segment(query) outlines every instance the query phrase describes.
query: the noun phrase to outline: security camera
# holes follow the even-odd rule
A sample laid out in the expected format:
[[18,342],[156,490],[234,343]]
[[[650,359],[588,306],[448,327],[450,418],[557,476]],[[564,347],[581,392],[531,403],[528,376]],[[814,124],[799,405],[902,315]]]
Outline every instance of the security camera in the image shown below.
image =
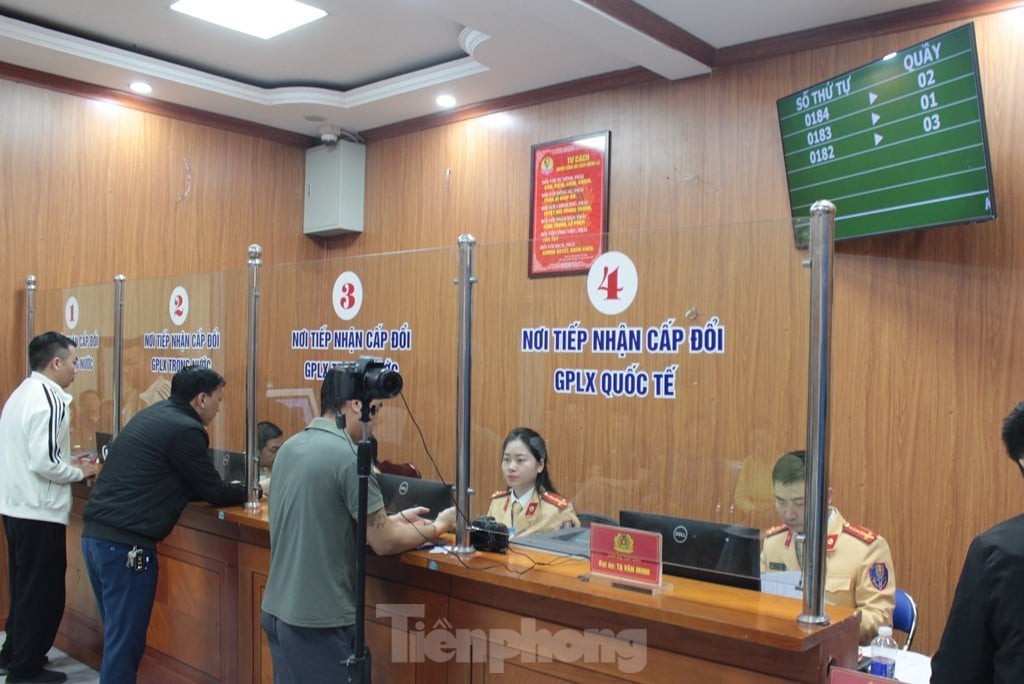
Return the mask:
[[341,132],[340,128],[336,126],[326,124],[320,126],[319,129],[320,138],[323,144],[332,145],[337,143]]

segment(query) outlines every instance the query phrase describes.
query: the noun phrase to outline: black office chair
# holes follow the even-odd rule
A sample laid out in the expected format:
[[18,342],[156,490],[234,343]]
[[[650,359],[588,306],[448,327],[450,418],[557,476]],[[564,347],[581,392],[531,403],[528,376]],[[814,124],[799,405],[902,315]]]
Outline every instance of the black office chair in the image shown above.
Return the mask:
[[580,521],[582,527],[589,528],[592,523],[606,524],[609,525],[618,526],[619,524],[618,520],[599,514],[589,513],[577,513],[577,516]]

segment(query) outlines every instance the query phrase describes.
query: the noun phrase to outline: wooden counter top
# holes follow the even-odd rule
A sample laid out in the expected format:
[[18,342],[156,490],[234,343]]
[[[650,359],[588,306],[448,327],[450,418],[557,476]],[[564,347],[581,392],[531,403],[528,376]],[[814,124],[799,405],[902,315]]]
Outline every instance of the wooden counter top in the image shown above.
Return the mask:
[[[541,677],[535,681],[656,682],[678,680],[679,672],[706,684],[724,684],[737,681],[826,683],[830,665],[856,666],[858,615],[844,608],[826,607],[832,625],[811,628],[796,621],[802,605],[798,600],[675,577],[664,578],[669,587],[653,596],[589,577],[589,561],[532,550],[512,549],[505,553],[476,552],[457,556],[421,549],[394,556],[367,555],[367,633],[380,681],[485,681],[487,674],[509,668],[520,678]],[[256,509],[189,504],[175,529],[160,546],[162,573],[140,681],[267,681],[270,661],[260,629],[260,602],[269,569],[269,510],[265,501]],[[60,636],[61,647],[95,666],[100,661],[101,628],[81,556],[69,555],[69,600]],[[534,652],[555,634],[597,635],[607,643],[632,643],[638,633],[646,668],[634,678],[613,663],[576,658],[540,662]],[[410,658],[410,640],[439,638],[433,631],[448,639],[471,639],[471,660],[452,660],[445,649],[431,657]],[[74,545],[81,531],[81,512],[90,488],[76,487],[69,538]],[[401,611],[411,606],[423,619],[410,624]]]
[[251,509],[244,506],[238,506],[216,509],[217,514],[220,519],[247,527],[267,532],[269,535],[269,511],[266,500],[260,502],[259,508]]
[[[526,605],[538,596],[548,603],[587,607],[589,611],[599,611],[628,616],[632,621],[695,632],[708,633],[796,653],[803,652],[819,644],[831,628],[800,624],[796,619],[802,608],[800,600],[665,575],[666,590],[653,595],[613,585],[601,579],[589,579],[589,561],[535,550],[511,550],[506,553],[477,552],[466,555],[445,554],[422,549],[402,554],[394,558],[369,556],[368,567],[372,574],[410,581],[409,573],[395,566],[439,573],[451,581],[453,596],[486,603],[488,594],[501,590],[515,595]],[[269,533],[268,510],[265,502],[258,510],[235,507],[218,509],[218,517],[229,522]],[[858,618],[849,608],[825,606],[833,626],[847,622],[856,626]],[[855,660],[856,642],[854,638],[852,650]]]

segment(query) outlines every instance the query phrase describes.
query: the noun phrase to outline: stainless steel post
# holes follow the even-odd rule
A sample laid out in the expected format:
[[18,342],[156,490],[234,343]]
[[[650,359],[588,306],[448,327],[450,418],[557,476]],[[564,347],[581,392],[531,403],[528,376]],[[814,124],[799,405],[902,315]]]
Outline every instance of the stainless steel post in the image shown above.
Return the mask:
[[26,377],[32,373],[31,363],[28,354],[28,346],[35,335],[34,330],[35,308],[35,295],[37,287],[37,280],[35,275],[27,275],[26,282],[25,339],[23,348],[25,355],[25,361]]
[[114,277],[113,360],[113,376],[112,380],[113,390],[112,400],[113,404],[113,424],[110,429],[115,437],[121,429],[122,413],[123,352],[123,326],[124,294],[125,276],[120,274]]
[[470,468],[471,386],[472,304],[472,288],[476,281],[473,271],[473,256],[476,240],[471,234],[464,234],[458,238],[459,252],[459,273],[457,282],[459,289],[458,332],[457,424],[456,428],[457,460],[456,483],[456,499],[457,513],[455,553],[471,553],[475,549],[471,546],[468,514],[470,493],[469,482]]
[[810,332],[808,389],[808,425],[805,492],[806,502],[804,527],[806,538],[802,613],[797,618],[799,622],[817,625],[829,624],[829,619],[824,611],[825,557],[825,542],[828,514],[828,464],[830,343],[832,304],[832,262],[834,242],[835,205],[825,200],[814,203],[811,209],[810,236],[811,272]]
[[246,482],[249,493],[248,502],[244,505],[250,509],[258,509],[261,505],[258,491],[259,469],[259,455],[257,445],[256,400],[257,390],[258,306],[260,295],[260,276],[262,249],[259,244],[251,244],[248,248],[248,292],[246,380],[246,449],[247,457]]

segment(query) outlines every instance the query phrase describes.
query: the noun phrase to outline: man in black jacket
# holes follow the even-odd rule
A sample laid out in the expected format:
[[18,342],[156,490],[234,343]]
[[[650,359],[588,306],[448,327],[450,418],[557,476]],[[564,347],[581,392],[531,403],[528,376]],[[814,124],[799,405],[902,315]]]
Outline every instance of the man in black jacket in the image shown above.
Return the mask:
[[208,455],[209,438],[205,428],[219,412],[225,380],[211,369],[188,365],[173,376],[170,397],[139,412],[110,444],[107,460],[83,513],[82,550],[104,627],[104,648],[100,679],[106,684],[133,683],[145,649],[147,631],[158,579],[157,543],[170,533],[190,499],[201,499],[215,505],[237,505],[248,500],[245,486],[227,484],[219,477]]
[[[931,663],[931,684],[1024,683],[1024,594],[1020,591],[1024,582],[1024,515],[1019,515],[996,525],[975,538],[969,548],[940,643]],[[1002,437],[1009,458],[1024,472],[1024,402],[1020,402],[1003,422]]]

